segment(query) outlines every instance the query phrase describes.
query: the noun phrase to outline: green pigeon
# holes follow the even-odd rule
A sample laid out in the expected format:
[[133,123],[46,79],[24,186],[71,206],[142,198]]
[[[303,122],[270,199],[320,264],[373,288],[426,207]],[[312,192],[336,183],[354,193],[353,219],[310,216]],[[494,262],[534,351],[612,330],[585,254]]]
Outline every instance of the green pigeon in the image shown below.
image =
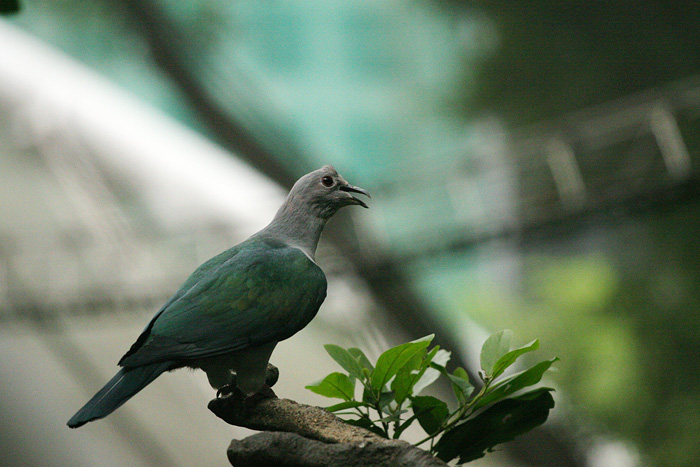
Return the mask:
[[316,248],[324,225],[341,207],[352,205],[368,206],[352,193],[370,196],[365,190],[348,184],[329,164],[302,177],[296,182],[270,224],[243,242],[210,259],[197,268],[174,295],[165,303],[128,351],[119,362],[120,370],[95,396],[68,421],[68,427],[76,428],[90,421],[107,416],[164,372],[184,367],[204,369],[212,388],[219,390],[232,384],[247,397],[270,389],[265,384],[268,361],[277,343],[292,336],[306,326],[316,314],[326,295],[327,282],[323,272],[314,260]]

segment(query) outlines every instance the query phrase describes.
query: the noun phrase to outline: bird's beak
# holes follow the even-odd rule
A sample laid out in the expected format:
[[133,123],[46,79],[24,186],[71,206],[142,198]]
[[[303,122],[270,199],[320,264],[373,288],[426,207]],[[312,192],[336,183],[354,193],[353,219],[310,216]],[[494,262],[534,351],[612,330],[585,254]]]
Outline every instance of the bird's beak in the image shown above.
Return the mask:
[[[357,193],[362,194],[370,198],[372,198],[367,191],[361,188],[347,184],[349,185],[340,185],[339,190],[350,193]],[[365,208],[368,208],[368,205],[363,201],[355,197],[356,196],[349,195],[351,203],[360,205]]]

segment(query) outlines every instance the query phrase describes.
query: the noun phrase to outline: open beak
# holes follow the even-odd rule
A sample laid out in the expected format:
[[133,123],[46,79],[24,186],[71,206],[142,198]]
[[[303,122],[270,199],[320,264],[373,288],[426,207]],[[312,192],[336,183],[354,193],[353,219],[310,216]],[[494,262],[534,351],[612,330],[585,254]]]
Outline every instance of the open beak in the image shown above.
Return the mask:
[[[349,185],[341,185],[338,189],[345,192],[352,193],[356,193],[364,195],[371,199],[371,197],[367,191],[361,188],[355,186]],[[354,196],[350,195],[353,203],[361,206],[368,209],[368,205],[363,201],[359,199]]]

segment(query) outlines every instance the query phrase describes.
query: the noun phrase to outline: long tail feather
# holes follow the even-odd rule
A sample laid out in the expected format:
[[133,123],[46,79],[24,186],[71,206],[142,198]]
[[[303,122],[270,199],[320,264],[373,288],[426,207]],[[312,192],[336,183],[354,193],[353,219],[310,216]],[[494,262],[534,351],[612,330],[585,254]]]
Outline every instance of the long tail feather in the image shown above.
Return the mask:
[[172,362],[156,363],[129,369],[123,368],[68,421],[68,427],[77,428],[92,420],[103,418],[114,411],[156,378],[162,373],[172,368]]

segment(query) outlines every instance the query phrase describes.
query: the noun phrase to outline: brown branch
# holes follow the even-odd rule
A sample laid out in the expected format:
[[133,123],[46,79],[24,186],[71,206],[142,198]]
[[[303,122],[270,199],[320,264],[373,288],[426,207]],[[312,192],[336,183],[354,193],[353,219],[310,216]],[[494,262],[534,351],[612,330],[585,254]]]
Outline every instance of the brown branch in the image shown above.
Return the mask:
[[269,398],[252,405],[237,394],[215,399],[209,403],[209,409],[226,422],[233,425],[265,431],[241,440],[233,440],[228,450],[229,461],[236,467],[259,466],[281,466],[314,467],[318,466],[351,467],[368,466],[385,467],[445,467],[445,463],[426,452],[403,441],[386,439],[365,429],[347,424],[337,417],[321,408],[302,404],[286,399]]

